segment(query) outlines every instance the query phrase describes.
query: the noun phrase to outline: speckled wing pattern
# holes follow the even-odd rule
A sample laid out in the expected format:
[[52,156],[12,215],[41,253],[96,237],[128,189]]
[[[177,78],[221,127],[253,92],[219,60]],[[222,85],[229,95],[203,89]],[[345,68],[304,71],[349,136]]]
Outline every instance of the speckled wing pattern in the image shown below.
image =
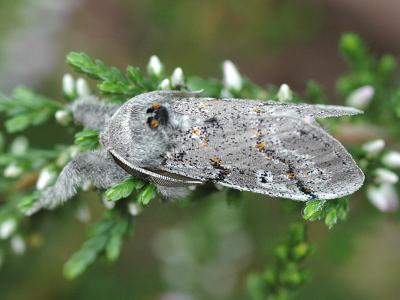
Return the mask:
[[174,112],[190,116],[190,118],[207,120],[201,125],[185,129],[177,130],[171,138],[174,146],[164,155],[161,170],[204,181],[211,181],[232,188],[303,201],[311,199],[333,199],[353,193],[362,185],[365,177],[350,155],[341,144],[313,122],[313,118],[358,114],[356,109],[337,106],[284,104],[276,102],[236,99],[188,98],[178,100],[171,104],[171,108]]

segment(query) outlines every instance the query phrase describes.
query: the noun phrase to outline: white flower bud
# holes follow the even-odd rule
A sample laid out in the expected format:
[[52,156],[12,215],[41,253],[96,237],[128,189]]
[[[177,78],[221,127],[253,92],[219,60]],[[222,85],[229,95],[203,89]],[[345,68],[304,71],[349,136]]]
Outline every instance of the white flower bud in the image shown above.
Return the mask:
[[9,178],[16,178],[20,176],[23,172],[23,170],[21,167],[14,163],[12,163],[5,168],[4,173],[3,172],[4,177]]
[[4,240],[10,237],[15,231],[17,227],[17,222],[14,218],[10,218],[8,219],[7,219],[0,224],[0,239],[2,239]]
[[346,101],[348,105],[356,108],[363,109],[367,107],[373,99],[375,91],[373,87],[371,86],[363,86],[353,91],[348,97]]
[[293,94],[290,88],[287,84],[282,84],[279,89],[279,90],[277,94],[278,100],[282,102],[288,102],[292,100],[293,98]]
[[138,204],[134,202],[130,202],[128,205],[128,209],[129,213],[133,216],[136,216],[141,213],[142,209],[142,207]]
[[366,143],[361,146],[362,150],[371,156],[375,156],[381,152],[384,149],[385,145],[385,141],[382,139],[378,139]]
[[159,86],[161,90],[170,90],[171,88],[170,81],[169,79],[165,79],[161,81],[160,86]]
[[188,189],[191,191],[195,191],[197,188],[197,186],[195,185],[192,185],[188,186]]
[[381,168],[379,168],[375,170],[375,177],[376,175],[375,181],[378,183],[384,183],[393,184],[397,183],[399,178],[398,177],[395,173],[387,169]]
[[382,212],[388,212],[397,210],[398,206],[398,196],[395,189],[393,185],[389,184],[383,184],[377,187],[371,186],[367,187],[367,196],[369,200],[376,208]]
[[10,152],[15,155],[21,155],[25,154],[28,148],[29,144],[28,139],[24,136],[20,136],[16,138],[15,138],[12,143],[10,147]]
[[55,118],[58,123],[64,126],[66,126],[72,121],[72,117],[70,113],[68,111],[62,110],[60,110],[55,113]]
[[64,75],[62,79],[62,88],[64,95],[68,97],[69,98],[74,98],[75,94],[75,85],[74,78],[68,73]]
[[179,67],[174,70],[172,75],[171,78],[171,85],[174,87],[180,87],[185,85],[184,78],[184,74],[182,68]]
[[86,205],[81,205],[78,209],[75,214],[75,216],[80,222],[85,223],[89,222],[91,219],[91,213],[89,207]]
[[57,177],[57,172],[53,171],[55,170],[51,168],[46,168],[42,169],[37,180],[36,185],[37,190],[43,190],[47,187],[53,184],[55,180]]
[[225,88],[224,87],[221,91],[221,97],[224,98],[232,98],[233,96],[231,92],[227,89]]
[[400,152],[395,151],[391,151],[389,152],[383,156],[382,161],[386,166],[393,168],[400,168]]
[[75,146],[70,146],[69,149],[70,156],[71,158],[75,158],[80,152],[80,151],[79,147],[74,145]]
[[105,197],[103,195],[102,200],[103,204],[108,210],[109,208],[109,210],[114,208],[115,204],[115,202],[111,201],[110,201]]
[[78,96],[81,97],[89,96],[91,93],[89,85],[85,79],[83,78],[78,78],[76,82],[76,88]]
[[17,235],[13,236],[10,242],[10,245],[12,250],[15,255],[22,255],[25,253],[26,249],[26,244],[22,237],[20,235]]
[[157,55],[152,55],[150,58],[147,68],[148,72],[150,75],[154,75],[158,77],[163,73],[163,70],[164,68],[160,60]]
[[231,61],[227,60],[223,62],[223,81],[225,86],[228,90],[231,89],[235,91],[239,91],[242,89],[243,81],[242,83],[242,78],[236,66]]
[[87,180],[83,182],[82,186],[82,190],[84,191],[88,191],[93,188],[93,185],[91,181],[89,180]]

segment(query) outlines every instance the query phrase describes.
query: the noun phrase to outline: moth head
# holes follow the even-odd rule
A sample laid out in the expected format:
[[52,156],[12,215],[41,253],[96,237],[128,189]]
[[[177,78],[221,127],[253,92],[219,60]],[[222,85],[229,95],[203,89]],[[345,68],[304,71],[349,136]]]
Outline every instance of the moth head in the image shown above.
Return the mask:
[[116,150],[119,154],[125,157],[130,156],[136,156],[145,159],[154,159],[159,157],[168,147],[169,142],[167,136],[166,131],[172,130],[170,127],[170,98],[158,92],[152,92],[150,93],[142,94],[135,97],[126,102],[114,115],[111,119],[104,135],[104,143],[108,148]]

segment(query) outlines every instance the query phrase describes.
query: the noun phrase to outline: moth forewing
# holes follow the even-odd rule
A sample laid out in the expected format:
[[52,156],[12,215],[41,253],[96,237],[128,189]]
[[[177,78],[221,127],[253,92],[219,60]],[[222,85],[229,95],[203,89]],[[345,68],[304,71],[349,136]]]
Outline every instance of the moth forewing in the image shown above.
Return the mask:
[[171,104],[174,112],[189,115],[194,119],[202,118],[206,121],[200,126],[196,125],[188,129],[177,129],[171,137],[174,146],[165,154],[163,164],[160,169],[203,181],[210,181],[233,188],[297,200],[322,199],[333,199],[353,193],[363,184],[364,175],[344,147],[322,129],[304,120],[311,117],[355,114],[359,111],[349,108],[333,106],[293,105],[274,105],[269,102],[265,103],[261,101],[230,99],[226,100],[205,98],[180,99]]

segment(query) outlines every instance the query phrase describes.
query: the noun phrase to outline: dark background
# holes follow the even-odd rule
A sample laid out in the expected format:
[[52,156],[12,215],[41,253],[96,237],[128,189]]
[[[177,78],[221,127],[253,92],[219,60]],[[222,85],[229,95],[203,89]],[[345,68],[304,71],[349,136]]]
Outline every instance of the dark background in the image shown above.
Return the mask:
[[[151,54],[158,54],[170,73],[177,66],[181,66],[186,74],[221,78],[221,62],[226,59],[234,61],[243,73],[260,85],[288,83],[293,89],[302,92],[308,79],[313,79],[324,85],[333,103],[344,103],[334,92],[336,78],[347,69],[338,52],[337,45],[342,33],[352,31],[360,33],[375,53],[392,52],[397,58],[400,50],[400,3],[395,0],[369,0],[285,1],[281,0],[213,1],[151,1],[41,0],[0,0],[0,90],[8,93],[20,83],[54,98],[61,99],[61,80],[63,73],[72,71],[63,64],[68,51],[83,51],[112,65],[123,68],[128,64],[145,67]],[[30,247],[23,257],[8,256],[0,270],[0,299],[13,299],[242,299],[246,275],[249,271],[259,271],[271,261],[273,244],[284,239],[289,220],[278,201],[248,194],[241,208],[228,207],[216,194],[214,198],[184,207],[173,204],[154,203],[139,217],[134,236],[127,241],[121,258],[114,264],[100,261],[81,277],[71,282],[62,278],[62,264],[84,241],[84,226],[73,217],[73,207],[67,207],[43,216],[34,229],[44,240],[40,247]],[[395,299],[399,296],[400,260],[400,225],[396,216],[383,216],[368,204],[360,205],[367,200],[361,195],[351,203],[350,220],[329,230],[322,224],[310,224],[310,239],[316,246],[316,252],[307,262],[314,280],[299,291],[299,299]],[[56,125],[31,131],[29,135],[34,145],[45,147],[57,143],[72,143],[72,135]],[[235,249],[244,249],[239,258],[221,265],[215,250],[228,235],[244,237],[233,243]],[[81,199],[90,203],[93,219],[98,218],[101,205],[93,192],[83,194]],[[195,247],[200,257],[195,264],[168,262],[168,257],[190,256]],[[209,281],[213,266],[222,270],[219,278]],[[224,226],[226,222],[234,224],[219,235],[213,231]],[[188,243],[178,244],[171,236],[178,233]],[[217,211],[214,221],[209,223],[210,211]],[[233,287],[227,284],[232,274],[236,274]],[[185,287],[185,280],[194,274],[195,278]],[[231,247],[222,248],[227,253],[233,251]],[[210,265],[210,272],[204,271],[205,264]]]

